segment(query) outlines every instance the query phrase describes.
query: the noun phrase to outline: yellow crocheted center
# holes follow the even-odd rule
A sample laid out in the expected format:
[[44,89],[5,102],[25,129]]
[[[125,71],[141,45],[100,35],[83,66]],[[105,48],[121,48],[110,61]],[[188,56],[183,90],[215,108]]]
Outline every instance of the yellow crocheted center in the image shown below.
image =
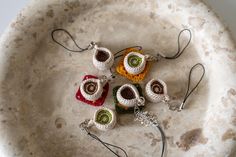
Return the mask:
[[144,70],[140,74],[134,75],[127,72],[124,66],[124,59],[127,54],[131,52],[135,52],[140,53],[142,54],[142,50],[139,50],[134,48],[130,48],[130,49],[125,50],[123,58],[122,58],[118,64],[117,68],[116,66],[116,71],[121,75],[136,83],[143,80],[145,77],[147,73],[150,68],[151,65],[150,62],[147,62]]

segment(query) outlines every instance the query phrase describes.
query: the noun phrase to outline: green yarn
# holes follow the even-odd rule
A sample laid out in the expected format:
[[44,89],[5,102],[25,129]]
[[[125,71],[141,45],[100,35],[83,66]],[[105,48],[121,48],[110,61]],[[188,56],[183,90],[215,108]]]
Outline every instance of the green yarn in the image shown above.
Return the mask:
[[[118,105],[119,103],[116,96],[118,89],[122,86],[117,86],[113,88],[113,96],[115,107],[117,113],[123,114],[130,113],[134,113],[134,107],[124,108],[123,107]],[[137,89],[141,97],[142,96],[143,98],[142,90],[141,86],[138,84],[133,84]],[[144,108],[142,107],[144,106],[140,107],[140,109]]]
[[131,55],[130,57],[129,55],[128,62],[129,66],[133,67],[137,67],[141,64],[142,60],[142,58],[136,55]]
[[96,122],[102,124],[109,124],[112,120],[112,114],[107,110],[102,110],[100,111],[99,111],[96,117]]

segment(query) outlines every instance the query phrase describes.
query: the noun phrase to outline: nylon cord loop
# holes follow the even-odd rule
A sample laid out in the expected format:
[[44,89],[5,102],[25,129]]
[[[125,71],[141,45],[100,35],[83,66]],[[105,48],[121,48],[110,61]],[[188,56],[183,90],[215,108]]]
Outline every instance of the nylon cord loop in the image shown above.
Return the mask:
[[[205,74],[205,68],[203,64],[199,63],[198,63],[194,65],[190,70],[188,78],[188,83],[187,88],[183,101],[180,106],[178,110],[179,111],[183,110],[185,106],[185,103],[190,96],[199,85],[203,78]],[[202,69],[202,74],[199,80],[195,86],[190,90],[191,78],[191,77],[193,70],[198,66],[200,66]]]
[[[85,51],[93,48],[95,44],[96,43],[92,42],[85,48],[80,47],[77,43],[74,38],[67,30],[59,28],[60,29],[54,29],[51,33],[51,37],[53,41],[65,49],[71,52],[76,52],[76,53]],[[54,35],[55,35],[56,32],[63,32],[68,35],[78,49],[79,50],[74,50],[70,48],[67,47],[61,43],[56,39]]]

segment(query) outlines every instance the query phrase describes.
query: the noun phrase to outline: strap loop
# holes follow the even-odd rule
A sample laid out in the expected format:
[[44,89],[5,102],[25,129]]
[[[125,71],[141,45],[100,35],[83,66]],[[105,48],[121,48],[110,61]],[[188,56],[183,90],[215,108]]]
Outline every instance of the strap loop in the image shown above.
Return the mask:
[[[63,29],[59,28],[61,29],[55,29],[51,32],[51,36],[53,41],[67,50],[73,52],[82,52],[88,50],[93,49],[96,44],[95,42],[91,42],[86,48],[82,48],[78,45],[73,37],[67,30]],[[68,35],[75,45],[79,50],[74,50],[70,48],[67,47],[61,43],[57,40],[56,39],[54,35],[56,32],[63,32]]]
[[[190,29],[185,29],[181,30],[178,36],[177,45],[178,46],[176,54],[175,54],[172,56],[165,56],[160,53],[157,54],[158,59],[159,58],[172,59],[176,59],[182,55],[185,50],[189,45],[191,41],[192,37],[192,34]],[[185,46],[184,46],[182,50],[181,51],[180,40],[181,36],[185,31],[189,32],[189,39]]]
[[[203,78],[205,74],[205,68],[203,64],[199,63],[195,64],[190,70],[188,80],[187,90],[182,103],[180,105],[178,109],[178,111],[180,111],[184,109],[186,100],[189,98],[189,97],[199,85]],[[190,90],[191,78],[191,77],[193,70],[198,66],[199,66],[201,67],[203,71],[201,76],[199,80],[195,86]]]

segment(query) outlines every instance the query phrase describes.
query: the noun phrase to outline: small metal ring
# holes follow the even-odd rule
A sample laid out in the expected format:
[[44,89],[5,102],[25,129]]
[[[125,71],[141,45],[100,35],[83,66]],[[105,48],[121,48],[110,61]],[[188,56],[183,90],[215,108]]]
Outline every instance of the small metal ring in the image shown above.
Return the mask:
[[145,98],[144,97],[141,97],[137,98],[138,103],[137,101],[138,105],[139,106],[144,106],[145,102]]

